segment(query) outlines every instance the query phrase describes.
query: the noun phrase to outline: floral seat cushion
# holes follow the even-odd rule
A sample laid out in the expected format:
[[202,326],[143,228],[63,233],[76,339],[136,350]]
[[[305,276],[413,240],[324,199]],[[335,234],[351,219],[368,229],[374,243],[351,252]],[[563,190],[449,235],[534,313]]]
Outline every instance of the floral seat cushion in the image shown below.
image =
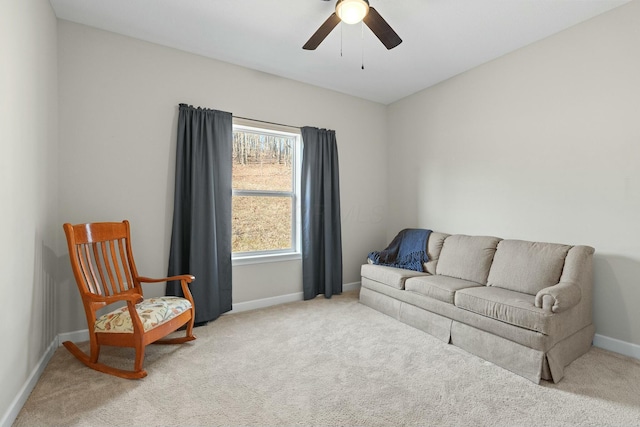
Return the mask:
[[[169,296],[146,299],[135,306],[143,326],[144,331],[148,331],[169,320],[177,316],[192,307],[191,303],[186,299],[178,297]],[[133,333],[133,326],[130,314],[126,306],[125,306],[102,316],[95,321],[94,332]]]

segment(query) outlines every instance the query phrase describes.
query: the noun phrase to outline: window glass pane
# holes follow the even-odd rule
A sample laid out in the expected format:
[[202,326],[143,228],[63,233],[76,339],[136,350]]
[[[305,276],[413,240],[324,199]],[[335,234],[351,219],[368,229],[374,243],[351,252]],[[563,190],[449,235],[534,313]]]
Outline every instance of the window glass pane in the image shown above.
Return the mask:
[[295,137],[271,134],[266,132],[243,130],[234,130],[233,155],[233,189],[244,190],[293,191],[292,162],[294,158],[294,151]]
[[286,197],[233,196],[232,201],[233,222],[232,251],[237,252],[259,251],[292,249],[292,198]]

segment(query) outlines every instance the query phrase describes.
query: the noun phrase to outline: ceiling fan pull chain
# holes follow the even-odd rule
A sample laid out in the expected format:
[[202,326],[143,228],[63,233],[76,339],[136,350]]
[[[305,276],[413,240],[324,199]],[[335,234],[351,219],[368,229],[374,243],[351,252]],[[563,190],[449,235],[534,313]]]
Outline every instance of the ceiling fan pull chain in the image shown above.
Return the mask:
[[343,31],[344,23],[342,22],[340,22],[340,28],[341,34],[340,38],[341,42],[340,49],[340,55],[342,58],[343,54]]
[[361,37],[362,55],[362,62],[361,69],[364,70],[364,21],[362,21],[361,24]]

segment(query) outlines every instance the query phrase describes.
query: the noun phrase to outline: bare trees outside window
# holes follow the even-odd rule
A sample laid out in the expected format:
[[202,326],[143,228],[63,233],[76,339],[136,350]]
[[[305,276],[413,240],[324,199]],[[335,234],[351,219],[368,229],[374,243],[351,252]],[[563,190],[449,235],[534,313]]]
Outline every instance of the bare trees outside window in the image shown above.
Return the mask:
[[232,250],[234,254],[247,255],[259,255],[297,252],[297,222],[298,212],[296,195],[298,186],[297,182],[300,134],[274,129],[259,122],[256,126],[234,125],[233,138],[233,152],[232,185],[233,189],[232,206]]

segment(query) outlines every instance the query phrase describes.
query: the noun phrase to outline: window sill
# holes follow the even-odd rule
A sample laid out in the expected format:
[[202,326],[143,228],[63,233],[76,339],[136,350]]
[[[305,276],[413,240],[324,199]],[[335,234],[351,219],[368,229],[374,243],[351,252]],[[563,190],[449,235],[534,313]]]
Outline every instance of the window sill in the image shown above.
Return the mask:
[[237,266],[253,264],[265,263],[280,262],[298,260],[302,259],[301,253],[297,252],[296,253],[274,254],[253,255],[237,256],[237,257],[232,255],[232,266]]

